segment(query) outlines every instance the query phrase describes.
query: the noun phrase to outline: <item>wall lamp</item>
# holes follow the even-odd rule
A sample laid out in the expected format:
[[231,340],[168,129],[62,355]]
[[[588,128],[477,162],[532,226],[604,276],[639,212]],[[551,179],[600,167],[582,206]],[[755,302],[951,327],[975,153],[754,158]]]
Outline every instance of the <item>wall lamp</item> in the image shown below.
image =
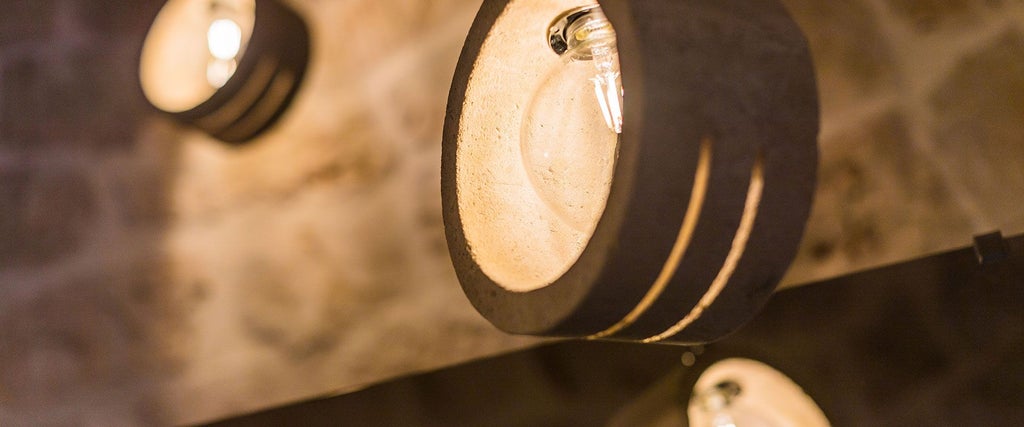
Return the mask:
[[249,140],[270,126],[278,119],[294,96],[306,70],[309,54],[309,34],[306,25],[296,13],[276,0],[169,0],[157,16],[145,40],[140,59],[140,82],[145,95],[152,105],[182,122],[192,125],[221,140],[235,143]]
[[769,298],[794,256],[810,210],[816,178],[819,119],[815,77],[803,33],[777,0],[484,0],[466,41],[452,84],[443,137],[442,174],[443,213],[450,253],[462,287],[475,308],[497,327],[510,333],[655,342],[700,343],[719,339],[748,321]]
[[691,375],[684,378],[684,386],[691,385],[693,393],[688,404],[687,415],[690,426],[762,426],[767,427],[784,426],[827,427],[831,425],[821,408],[801,387],[785,374],[762,362],[744,358],[731,358],[717,361],[695,378]]

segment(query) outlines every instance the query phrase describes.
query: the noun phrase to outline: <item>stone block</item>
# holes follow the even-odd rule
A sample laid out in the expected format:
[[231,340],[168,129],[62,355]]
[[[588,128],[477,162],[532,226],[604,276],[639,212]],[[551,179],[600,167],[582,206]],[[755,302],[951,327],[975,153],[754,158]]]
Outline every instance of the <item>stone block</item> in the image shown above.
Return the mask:
[[29,190],[31,182],[31,171],[26,168],[1,168],[0,173],[0,206],[4,210],[0,218],[0,268],[8,267],[20,261],[22,251],[21,247],[25,232],[23,224],[25,215],[25,202],[29,195]]
[[971,220],[930,159],[912,145],[906,118],[899,113],[889,112],[868,120],[863,126],[822,141],[819,183],[814,206],[800,253],[792,268],[788,283],[802,283],[923,255],[927,252],[968,244],[972,235]]
[[0,22],[0,48],[20,42],[45,40],[52,34],[55,25],[57,9],[56,2],[51,0],[5,0],[3,7],[3,18]]
[[1024,231],[1024,33],[1008,32],[996,38],[982,48],[962,58],[949,77],[936,88],[930,98],[934,114],[931,131],[940,156],[939,160],[945,163],[975,200],[983,215],[979,220],[988,230],[1002,228],[1007,233]]
[[90,33],[108,35],[119,34],[129,38],[136,38],[140,41],[166,0],[137,0],[130,2],[113,2],[102,0],[81,0],[83,1],[66,2],[70,14]]
[[105,266],[97,271],[48,279],[29,278],[17,284],[19,289],[0,289],[0,362],[0,371],[0,425],[150,425],[163,423],[155,386],[166,362],[164,348],[174,349],[168,327],[167,300],[146,300],[133,297],[131,288],[149,287],[153,285],[136,269],[121,269]]
[[94,191],[86,177],[73,171],[54,171],[25,169],[0,171],[0,204],[4,211],[0,221],[0,270],[21,266],[41,265],[74,252],[95,221],[98,211]]
[[[428,1],[416,0],[359,0],[346,2],[324,3],[305,2],[304,6],[312,9],[307,14],[312,24],[314,38],[323,41],[325,48],[343,54],[330,60],[333,63],[365,72],[413,44],[421,43],[437,33],[463,26],[455,18],[471,19],[473,13],[478,7],[481,1],[443,0]],[[331,24],[321,23],[319,17],[332,16]],[[464,25],[468,29],[468,20]]]
[[179,142],[176,138],[175,128],[166,121],[150,120],[141,125],[146,131],[140,133],[136,140],[136,149],[129,152],[112,154],[96,161],[94,173],[100,181],[104,199],[109,200],[111,212],[120,224],[127,227],[144,226],[156,226],[164,224],[170,219],[170,202],[169,195],[178,159]]
[[816,69],[823,115],[827,117],[834,112],[877,96],[893,89],[897,78],[894,59],[888,42],[880,30],[879,19],[865,1],[824,2],[813,0],[782,0],[807,36]]
[[887,0],[887,6],[899,20],[922,33],[928,33],[941,30],[961,30],[975,26],[980,22],[985,12],[1003,5],[1005,0]]
[[135,71],[137,63],[134,53],[108,46],[81,49],[44,45],[43,49],[53,49],[57,51],[23,56],[0,65],[0,92],[4,93],[0,101],[0,146],[27,149],[43,147],[80,148],[107,148],[132,147],[136,121],[145,110]]

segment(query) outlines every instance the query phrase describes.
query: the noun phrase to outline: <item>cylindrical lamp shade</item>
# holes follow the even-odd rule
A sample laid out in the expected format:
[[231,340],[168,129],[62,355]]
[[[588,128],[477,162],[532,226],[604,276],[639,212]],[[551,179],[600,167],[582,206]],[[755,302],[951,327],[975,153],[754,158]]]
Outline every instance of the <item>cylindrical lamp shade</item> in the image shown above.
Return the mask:
[[182,122],[192,125],[225,142],[237,143],[249,140],[272,125],[282,114],[295,95],[305,73],[309,57],[309,32],[303,20],[290,8],[276,0],[170,0],[159,13],[145,41],[140,59],[140,80],[143,91],[151,104]]
[[813,398],[807,394],[800,384],[796,383],[784,373],[765,363],[752,359],[737,357],[721,360],[687,371],[680,384],[684,389],[692,392],[687,410],[688,426],[782,426],[827,427],[831,425],[827,417]]
[[517,334],[596,338],[652,342],[701,343],[719,339],[752,318],[770,296],[795,255],[809,212],[816,179],[819,119],[815,79],[806,42],[798,27],[777,0],[601,0],[597,10],[593,0],[485,0],[468,36],[452,85],[443,138],[442,173],[443,210],[449,248],[462,288],[477,310],[500,329]]

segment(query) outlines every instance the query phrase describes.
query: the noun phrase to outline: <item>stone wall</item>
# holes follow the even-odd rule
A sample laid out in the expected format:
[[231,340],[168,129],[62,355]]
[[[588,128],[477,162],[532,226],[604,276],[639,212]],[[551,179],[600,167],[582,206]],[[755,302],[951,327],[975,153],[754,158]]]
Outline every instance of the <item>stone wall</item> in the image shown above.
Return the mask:
[[805,0],[784,0],[808,35],[817,67],[823,119],[820,187],[801,254],[786,281],[793,284],[831,276],[838,271],[851,271],[907,259],[914,255],[965,245],[971,235],[1000,229],[1005,233],[1024,232],[1024,0],[863,0],[836,3]]
[[[465,301],[448,262],[440,216],[439,185],[440,131],[451,73],[479,0],[289,0],[310,22],[314,45],[310,71],[297,99],[277,127],[251,144],[233,148],[168,121],[147,106],[137,86],[136,67],[141,39],[162,1],[3,0],[0,35],[0,425],[110,425],[186,423],[213,419],[530,345],[534,339],[507,336],[487,324]],[[1008,232],[1024,232],[1024,0],[859,0],[848,2],[785,0],[808,34],[816,60],[823,106],[821,186],[804,248],[787,282],[800,283],[968,243],[970,235],[998,228]]]

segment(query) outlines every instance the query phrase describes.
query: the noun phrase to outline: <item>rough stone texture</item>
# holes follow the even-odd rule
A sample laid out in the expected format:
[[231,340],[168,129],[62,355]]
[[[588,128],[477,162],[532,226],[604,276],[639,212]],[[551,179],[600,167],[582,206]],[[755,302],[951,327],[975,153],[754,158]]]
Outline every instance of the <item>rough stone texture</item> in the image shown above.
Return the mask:
[[900,19],[911,25],[918,31],[927,32],[969,25],[976,25],[982,19],[982,15],[992,9],[997,9],[1002,6],[1003,0],[989,0],[985,1],[967,0],[889,0],[888,5],[897,15]]
[[52,12],[52,4],[46,1],[24,0],[9,0],[4,2],[4,23],[0,27],[0,44],[7,46],[21,42],[43,39],[51,32],[54,26],[55,16]]
[[156,353],[144,345],[148,330],[138,330],[142,316],[153,322],[159,316],[149,311],[139,312],[143,305],[121,295],[115,284],[118,279],[103,272],[100,276],[73,278],[22,300],[15,306],[3,311],[0,321],[0,342],[5,350],[0,353],[0,363],[4,368],[0,375],[3,386],[4,411],[0,413],[6,424],[32,424],[41,425],[64,424],[108,425],[152,420],[155,398],[146,370],[151,364],[145,359]]
[[970,223],[927,160],[917,155],[913,148],[904,142],[910,138],[906,121],[896,114],[889,113],[861,123],[860,127],[830,138],[827,150],[823,150],[814,218],[809,224],[802,255],[815,260],[817,269],[825,271],[853,271],[866,262],[875,262],[879,259],[901,260],[935,247],[966,244],[965,237],[934,232],[941,229],[970,230]]
[[932,133],[935,138],[938,154],[944,163],[961,165],[955,169],[956,177],[984,208],[984,221],[1002,228],[1019,230],[1024,227],[1024,213],[1019,198],[1006,196],[1024,194],[1024,168],[1020,162],[1024,157],[1024,32],[1010,31],[989,42],[978,51],[963,58],[948,77],[935,89],[930,99],[933,105]]
[[5,237],[0,245],[0,268],[47,263],[77,249],[85,233],[98,213],[93,189],[86,175],[79,170],[35,170],[33,176],[25,176],[15,171],[4,178],[5,206],[10,206],[11,210],[6,210],[1,227]]
[[879,29],[878,18],[869,5],[862,1],[831,3],[812,0],[784,0],[793,17],[805,32],[815,63],[822,109],[826,115],[860,104],[867,98],[883,97],[886,91],[892,91],[896,85],[898,77],[895,71],[894,54]]
[[[536,340],[506,336],[492,327],[469,306],[451,270],[441,228],[439,185],[440,131],[451,73],[479,0],[289,0],[310,22],[314,44],[308,78],[290,110],[269,133],[245,147],[230,147],[166,120],[145,104],[135,80],[137,54],[147,26],[163,1],[145,0],[123,5],[97,0],[6,0],[0,22],[0,363],[0,425],[143,425],[197,422],[340,390],[532,344]],[[830,276],[968,243],[971,235],[1001,227],[1006,234],[1024,231],[1021,80],[1024,3],[1018,0],[937,2],[923,0],[785,1],[809,35],[823,96],[822,187],[801,257],[791,270],[790,284]]]
[[815,58],[822,100],[821,184],[801,251],[783,284],[789,286],[834,276],[837,272],[860,270],[968,244],[972,235],[1000,229],[1007,234],[1024,232],[1021,212],[1024,196],[1019,183],[1024,161],[1021,151],[1020,75],[1020,28],[1024,26],[1024,1],[961,0],[946,2],[923,0],[863,0],[835,5],[803,0],[782,0],[806,32]]
[[[133,126],[127,119],[134,115],[141,101],[136,75],[138,40],[120,38],[108,33],[113,28],[126,28],[127,22],[116,21],[119,26],[109,25],[105,28],[89,28],[79,19],[78,10],[88,5],[65,2],[56,7],[52,2],[35,2],[30,9],[54,21],[54,30],[47,40],[13,39],[0,53],[3,63],[0,86],[3,95],[0,102],[0,126],[0,145],[37,149],[41,146],[59,146],[65,151],[70,144],[79,148],[123,145],[123,141],[130,141]],[[140,9],[133,13],[140,16]]]

